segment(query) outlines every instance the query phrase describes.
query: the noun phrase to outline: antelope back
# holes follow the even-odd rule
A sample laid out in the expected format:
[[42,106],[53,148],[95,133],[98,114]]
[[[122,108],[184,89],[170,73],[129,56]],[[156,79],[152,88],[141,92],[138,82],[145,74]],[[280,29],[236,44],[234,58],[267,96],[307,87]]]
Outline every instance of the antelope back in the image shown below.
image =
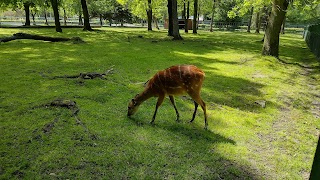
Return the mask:
[[195,92],[199,93],[200,90],[204,79],[205,73],[194,65],[179,65],[177,66],[173,66],[161,71],[160,71],[153,76],[149,81],[147,88],[151,88],[154,89],[160,93],[163,93],[171,95],[175,95],[182,94],[186,92],[190,93],[191,92]]

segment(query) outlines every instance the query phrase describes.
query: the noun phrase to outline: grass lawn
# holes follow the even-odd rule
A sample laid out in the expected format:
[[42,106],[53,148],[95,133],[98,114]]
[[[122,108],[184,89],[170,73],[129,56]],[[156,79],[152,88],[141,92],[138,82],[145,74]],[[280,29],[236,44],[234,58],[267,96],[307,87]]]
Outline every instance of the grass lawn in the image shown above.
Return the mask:
[[[63,34],[55,33],[53,29],[0,29],[0,37],[10,36],[17,31],[41,35],[69,37],[80,36],[86,43],[79,44],[64,42],[55,43],[29,40],[18,40],[0,44],[0,179],[187,179],[308,179],[311,168],[320,126],[320,72],[319,68],[308,68],[319,64],[306,46],[301,35],[291,34],[281,35],[280,60],[270,57],[261,56],[263,35],[234,32],[208,32],[200,31],[198,35],[181,33],[184,41],[171,41],[165,31],[148,32],[144,29],[116,28],[103,28],[98,31],[84,32],[80,29],[63,29]],[[207,105],[208,113],[209,130],[204,130],[203,111],[199,108],[198,115],[192,124],[188,123],[192,116],[193,103],[188,96],[175,98],[180,113],[181,123],[175,122],[175,111],[167,98],[159,109],[154,127],[150,123],[155,107],[156,97],[145,101],[132,119],[127,118],[127,106],[130,99],[143,90],[143,83],[158,71],[176,64],[194,64],[205,72],[206,76],[202,90],[202,96]],[[104,72],[111,67],[114,69],[112,74],[108,74],[105,79],[84,80],[65,78],[52,78],[55,76],[76,75],[82,72]],[[47,106],[55,99],[67,99],[75,101],[80,110],[76,119],[69,108]],[[257,102],[265,103],[265,107],[260,106]]]

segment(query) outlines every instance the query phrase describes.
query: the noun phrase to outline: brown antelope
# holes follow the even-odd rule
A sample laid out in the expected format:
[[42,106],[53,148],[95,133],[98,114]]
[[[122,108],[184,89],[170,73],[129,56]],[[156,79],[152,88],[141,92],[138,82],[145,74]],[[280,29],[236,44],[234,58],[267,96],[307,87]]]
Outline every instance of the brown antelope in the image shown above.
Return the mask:
[[176,65],[178,66],[173,66],[166,69],[158,72],[148,81],[144,90],[141,94],[137,94],[134,99],[129,102],[128,109],[128,116],[133,115],[138,109],[141,104],[148,99],[152,97],[158,97],[154,114],[151,123],[153,124],[155,119],[158,108],[162,103],[166,95],[168,95],[176,113],[176,121],[179,121],[179,113],[176,107],[173,95],[180,95],[185,93],[189,94],[194,101],[195,109],[192,118],[190,122],[193,122],[197,111],[199,103],[204,112],[205,128],[206,129],[208,125],[207,121],[206,106],[205,102],[201,99],[200,92],[205,74],[202,70],[193,65]]

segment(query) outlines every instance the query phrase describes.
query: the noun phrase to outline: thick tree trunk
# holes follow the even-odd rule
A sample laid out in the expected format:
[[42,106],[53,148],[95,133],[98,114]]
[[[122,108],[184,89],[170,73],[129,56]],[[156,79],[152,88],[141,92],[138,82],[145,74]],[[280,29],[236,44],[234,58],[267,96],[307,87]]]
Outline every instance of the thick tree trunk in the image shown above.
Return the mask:
[[250,33],[251,31],[251,25],[253,13],[254,7],[252,7],[250,11],[250,15],[248,25],[247,32]]
[[255,21],[256,28],[255,33],[260,33],[261,21],[260,16],[260,12],[257,12],[256,17],[256,23]]
[[147,18],[148,22],[148,31],[152,31],[152,9],[151,2],[152,4],[151,0],[148,0],[148,5],[147,16],[148,20]]
[[286,0],[273,0],[272,10],[271,13],[266,30],[262,52],[263,55],[268,55],[278,57],[279,55],[279,38],[280,34],[281,26],[285,17],[286,11],[289,4],[290,3]]
[[198,0],[194,0],[194,10],[193,25],[193,34],[197,34],[197,22],[198,8]]
[[173,29],[173,40],[182,40],[182,37],[181,37],[179,32],[178,17],[177,4],[177,0],[172,0],[172,13]]
[[25,16],[25,20],[26,18],[25,25],[26,26],[30,26],[30,3],[24,3],[23,6],[24,4]]
[[84,17],[84,29],[82,30],[93,31],[93,29],[91,27],[89,20],[89,15],[87,6],[86,1],[87,0],[81,0],[81,4]]
[[215,0],[213,0],[212,11],[211,19],[210,26],[210,32],[213,32],[213,27],[214,19],[215,5]]
[[172,1],[174,0],[168,0],[168,5],[167,3],[168,11],[168,36],[173,36],[173,24],[172,9]]
[[62,32],[61,25],[60,26],[59,16],[58,5],[57,0],[51,0],[52,7],[53,9],[55,22],[56,32]]

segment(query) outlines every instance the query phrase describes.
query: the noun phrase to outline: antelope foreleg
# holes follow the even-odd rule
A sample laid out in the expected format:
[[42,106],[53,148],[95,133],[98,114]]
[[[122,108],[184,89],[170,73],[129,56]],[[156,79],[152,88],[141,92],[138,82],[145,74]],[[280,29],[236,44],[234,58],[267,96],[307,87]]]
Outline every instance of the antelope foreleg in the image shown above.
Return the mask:
[[175,110],[176,114],[176,121],[179,122],[179,118],[180,116],[176,106],[175,101],[173,96],[169,96],[171,102]]
[[157,111],[159,107],[162,103],[164,99],[164,97],[166,96],[163,95],[159,96],[157,102],[154,114],[151,122],[149,123],[154,124],[154,121],[156,117]]
[[195,107],[194,112],[192,118],[190,122],[190,123],[194,121],[196,114],[198,106],[198,104],[195,100],[194,103]]

